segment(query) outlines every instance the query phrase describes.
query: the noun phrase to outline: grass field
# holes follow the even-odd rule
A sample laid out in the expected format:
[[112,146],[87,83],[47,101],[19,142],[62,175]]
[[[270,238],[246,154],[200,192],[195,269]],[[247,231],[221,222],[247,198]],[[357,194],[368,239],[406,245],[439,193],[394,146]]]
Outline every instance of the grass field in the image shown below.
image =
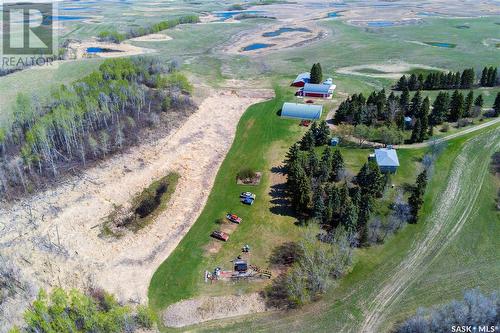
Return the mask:
[[[495,290],[500,282],[500,268],[494,257],[500,241],[495,236],[499,231],[499,215],[493,205],[496,192],[495,185],[487,169],[490,157],[494,150],[500,148],[499,135],[500,129],[498,125],[495,129],[483,130],[476,140],[472,134],[449,142],[447,148],[437,161],[434,174],[429,184],[423,211],[423,219],[419,224],[408,226],[385,244],[367,249],[358,250],[356,254],[357,261],[352,272],[343,279],[338,286],[317,303],[296,311],[265,314],[241,319],[236,323],[230,320],[195,328],[200,331],[249,331],[298,332],[321,331],[359,332],[366,311],[372,306],[372,302],[395,274],[402,269],[398,266],[411,255],[413,246],[426,238],[435,223],[442,222],[443,227],[437,240],[425,255],[416,272],[408,268],[412,275],[405,288],[388,308],[379,308],[385,313],[381,331],[385,331],[395,322],[413,313],[418,307],[441,303],[460,296],[464,289],[478,287],[486,291]],[[440,216],[435,216],[435,210],[441,206],[448,195],[453,195],[452,200]],[[462,170],[459,179],[460,184],[455,184],[456,179],[449,175]],[[459,188],[458,192],[450,193],[442,191],[455,185]],[[454,229],[458,221],[463,225],[462,229]],[[473,193],[477,189],[477,198]]]

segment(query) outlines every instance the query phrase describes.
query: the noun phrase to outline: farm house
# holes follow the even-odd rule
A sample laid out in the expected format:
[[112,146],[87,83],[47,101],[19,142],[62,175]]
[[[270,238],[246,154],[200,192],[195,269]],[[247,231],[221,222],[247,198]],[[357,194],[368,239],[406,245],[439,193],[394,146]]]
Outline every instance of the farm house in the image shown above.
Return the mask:
[[328,99],[332,98],[336,85],[332,84],[312,84],[306,83],[303,88],[300,89],[296,94],[296,96],[311,97],[323,98]]
[[375,149],[375,159],[382,173],[388,173],[395,174],[399,166],[399,161],[396,150],[392,148],[381,148],[379,149]]
[[288,103],[288,102],[283,105],[281,112],[281,117],[284,118],[305,119],[310,120],[317,120],[321,118],[323,106],[319,105],[315,105],[292,103]]
[[305,84],[310,82],[310,74],[309,72],[306,72],[299,74],[296,79],[295,79],[291,85],[291,86],[298,87],[304,87]]

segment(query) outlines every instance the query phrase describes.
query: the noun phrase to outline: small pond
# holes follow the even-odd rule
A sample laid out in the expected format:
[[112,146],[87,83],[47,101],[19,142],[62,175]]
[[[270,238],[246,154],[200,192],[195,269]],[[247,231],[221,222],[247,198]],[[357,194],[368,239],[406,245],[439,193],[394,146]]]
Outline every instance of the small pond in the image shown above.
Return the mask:
[[334,18],[342,16],[340,13],[341,12],[331,12],[327,14],[327,17],[330,18]]
[[456,44],[440,42],[423,42],[426,44],[432,46],[444,48],[455,48],[456,46]]
[[370,21],[372,22],[367,22],[367,25],[370,27],[390,27],[396,25],[396,22],[392,21]]
[[241,49],[244,51],[251,51],[255,50],[262,49],[274,46],[275,44],[257,43],[253,43],[255,44],[251,44]]
[[233,18],[234,16],[242,14],[253,15],[261,14],[264,11],[252,10],[241,10],[237,11],[216,11],[212,13],[217,17],[220,18],[220,21],[224,21]]
[[263,33],[262,37],[275,37],[280,35],[284,33],[291,32],[310,32],[312,31],[306,28],[295,28],[287,27],[283,27],[274,31]]
[[94,47],[90,47],[86,49],[87,54],[88,53],[107,53],[116,52],[120,52],[122,51],[110,49],[108,48]]

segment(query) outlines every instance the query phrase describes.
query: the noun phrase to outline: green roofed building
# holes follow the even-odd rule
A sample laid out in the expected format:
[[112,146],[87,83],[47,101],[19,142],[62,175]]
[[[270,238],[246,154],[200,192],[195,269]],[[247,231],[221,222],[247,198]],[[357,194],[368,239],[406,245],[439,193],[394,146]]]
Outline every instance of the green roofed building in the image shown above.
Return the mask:
[[281,117],[285,118],[289,118],[309,120],[319,120],[322,114],[323,105],[312,105],[306,104],[288,103],[288,102],[283,105],[281,112]]

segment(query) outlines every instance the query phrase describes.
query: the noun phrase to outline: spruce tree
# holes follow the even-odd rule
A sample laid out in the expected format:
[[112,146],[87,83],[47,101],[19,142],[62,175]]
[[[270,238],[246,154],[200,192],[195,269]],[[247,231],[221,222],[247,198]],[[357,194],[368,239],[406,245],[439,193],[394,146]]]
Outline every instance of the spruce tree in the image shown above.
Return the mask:
[[344,164],[343,156],[342,155],[339,149],[335,149],[332,155],[331,162],[331,175],[330,179],[333,181],[339,181],[343,170],[345,165]]
[[498,117],[500,114],[500,91],[496,96],[493,107],[494,115],[496,117]]
[[472,111],[474,100],[474,94],[472,90],[470,90],[465,100],[464,107],[464,111],[463,116],[465,117],[469,117],[472,115]]
[[284,163],[286,168],[289,169],[292,163],[298,160],[299,155],[300,151],[299,145],[296,143],[292,145],[286,155],[286,157]]
[[342,215],[340,217],[340,224],[344,226],[349,232],[349,233],[353,233],[357,231],[358,210],[357,208],[349,197],[345,205],[344,211]]
[[406,114],[409,112],[410,94],[408,88],[402,90],[402,93],[400,97],[400,107],[404,114]]
[[481,93],[480,95],[478,95],[474,102],[474,106],[479,107],[481,109],[483,107],[484,103],[483,97]]
[[321,121],[317,129],[315,140],[316,145],[319,146],[327,144],[330,136],[330,130],[325,120]]
[[309,177],[315,177],[319,174],[320,168],[320,162],[317,154],[315,150],[311,149],[308,153],[307,158],[307,170],[306,170]]
[[309,130],[308,130],[303,137],[300,142],[300,149],[304,151],[308,151],[315,147],[315,137],[313,131]]
[[451,98],[450,107],[449,121],[453,122],[457,121],[461,118],[462,118],[463,113],[464,101],[462,93],[461,93],[457,90],[455,90]]
[[412,73],[408,81],[408,88],[410,91],[414,91],[418,89],[418,80],[416,75]]
[[421,124],[421,120],[417,118],[413,127],[411,136],[410,141],[413,143],[420,142],[422,141],[419,141],[421,136],[422,128]]
[[319,177],[321,182],[326,182],[329,180],[331,172],[331,160],[332,156],[330,147],[326,147],[322,155],[320,164]]
[[289,188],[292,198],[292,205],[296,212],[300,214],[303,214],[307,212],[311,198],[310,180],[303,168],[297,162],[292,165],[292,172],[293,177],[292,184],[293,188]]
[[314,218],[320,223],[324,223],[325,221],[325,214],[326,208],[323,197],[322,191],[321,189],[317,189],[314,193],[313,204],[313,209],[312,213]]
[[480,81],[480,86],[485,87],[487,86],[488,82],[488,69],[487,67],[483,67],[485,68],[483,69]]
[[402,91],[408,89],[408,82],[406,76],[407,75],[403,75],[399,80],[397,84],[396,85],[396,90]]
[[425,139],[427,135],[429,128],[429,117],[430,105],[430,101],[428,97],[426,97],[423,102],[419,113],[419,116],[421,128],[419,136],[419,142],[423,142]]
[[322,82],[322,69],[320,64],[318,63],[314,63],[311,69],[310,76],[310,83],[314,84],[318,84]]
[[420,110],[422,101],[421,92],[419,89],[414,95],[411,101],[410,113],[409,111],[408,115],[412,117],[418,114],[419,110]]

